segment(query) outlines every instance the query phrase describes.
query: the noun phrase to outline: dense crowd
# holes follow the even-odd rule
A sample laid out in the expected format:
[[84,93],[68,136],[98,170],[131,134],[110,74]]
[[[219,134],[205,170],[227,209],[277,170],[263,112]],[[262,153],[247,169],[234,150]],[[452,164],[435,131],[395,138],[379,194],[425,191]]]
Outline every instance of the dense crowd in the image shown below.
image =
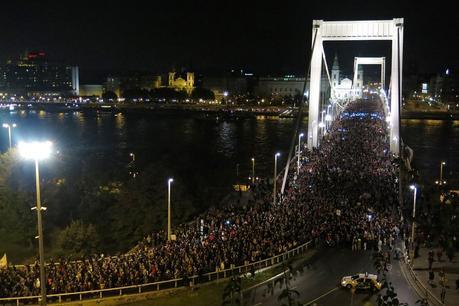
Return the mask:
[[[236,205],[210,210],[199,218],[199,222],[182,225],[175,230],[176,241],[164,241],[164,235],[157,233],[149,235],[130,254],[114,257],[105,257],[98,255],[77,262],[65,260],[49,264],[46,269],[48,294],[91,290],[138,284],[202,274],[249,263],[282,253],[310,240],[332,246],[341,245],[359,249],[379,248],[383,245],[392,245],[399,230],[394,218],[397,201],[396,164],[388,149],[386,122],[380,104],[373,100],[352,102],[333,123],[321,141],[320,148],[303,154],[298,178],[292,170],[286,190],[278,202],[273,206],[271,188],[266,180],[252,187],[255,201],[245,206]],[[35,263],[23,269],[11,267],[0,271],[0,297],[39,295],[39,265]]]

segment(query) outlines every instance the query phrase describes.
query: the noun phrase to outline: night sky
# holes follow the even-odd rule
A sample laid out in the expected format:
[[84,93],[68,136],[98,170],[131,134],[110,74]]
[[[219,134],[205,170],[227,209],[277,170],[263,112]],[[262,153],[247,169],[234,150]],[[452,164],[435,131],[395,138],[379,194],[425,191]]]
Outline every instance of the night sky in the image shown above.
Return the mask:
[[[456,9],[450,4],[440,1],[421,2],[417,1],[361,1],[287,1],[145,1],[94,1],[21,1],[16,4],[2,4],[0,23],[0,61],[15,57],[26,50],[46,50],[49,59],[80,66],[80,76],[83,81],[97,79],[109,72],[144,71],[163,73],[174,67],[178,70],[185,68],[202,73],[217,73],[233,68],[250,70],[258,74],[280,74],[291,73],[300,74],[304,71],[311,41],[311,25],[313,19],[340,20],[405,18],[405,72],[438,72],[447,68],[459,68],[458,50],[459,26]],[[332,57],[335,52],[351,61],[354,55],[389,55],[390,44],[375,46],[366,44],[348,45],[326,45],[327,56]]]

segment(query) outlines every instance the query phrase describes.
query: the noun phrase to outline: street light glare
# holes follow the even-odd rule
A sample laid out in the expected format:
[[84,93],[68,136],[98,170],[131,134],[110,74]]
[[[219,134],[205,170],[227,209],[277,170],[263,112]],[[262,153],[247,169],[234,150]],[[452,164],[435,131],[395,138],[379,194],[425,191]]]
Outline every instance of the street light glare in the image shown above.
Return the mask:
[[3,125],[1,125],[5,128],[8,128],[9,126],[9,124],[3,123]]
[[168,183],[172,183],[174,181],[173,178],[169,178]]
[[279,157],[280,155],[279,151],[278,153],[275,154],[276,157]]
[[299,137],[303,137],[304,135],[304,133],[300,133],[299,136]]
[[416,188],[415,185],[410,185],[410,189],[413,190]]
[[23,158],[37,160],[42,160],[47,158],[51,155],[52,149],[52,142],[48,141],[44,141],[46,142],[30,142],[28,143],[24,142],[19,142],[18,147],[20,154]]
[[446,162],[442,162],[442,165],[446,165]]

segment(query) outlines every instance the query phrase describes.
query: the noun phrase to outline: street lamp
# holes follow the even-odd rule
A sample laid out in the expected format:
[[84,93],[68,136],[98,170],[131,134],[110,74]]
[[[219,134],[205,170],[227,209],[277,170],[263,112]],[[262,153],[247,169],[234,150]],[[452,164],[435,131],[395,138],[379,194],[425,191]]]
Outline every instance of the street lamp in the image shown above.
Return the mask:
[[11,128],[15,128],[17,125],[14,123],[11,125],[7,123],[4,123],[3,126],[3,128],[7,128],[8,129],[9,141],[9,149],[11,149],[12,145]]
[[19,152],[22,157],[26,159],[30,159],[35,161],[36,185],[36,207],[31,209],[37,211],[38,234],[39,244],[39,250],[40,272],[40,286],[41,304],[46,306],[46,291],[45,272],[43,236],[42,215],[42,210],[46,210],[46,207],[41,207],[40,191],[39,168],[39,161],[47,158],[50,156],[52,148],[52,144],[49,140],[45,142],[32,142],[28,143],[20,142],[18,145]]
[[[416,224],[415,222],[416,204],[417,188],[415,185],[411,185],[410,188],[410,189],[414,191],[413,198],[413,207],[412,216],[413,220],[412,225],[412,231],[411,235],[412,247],[414,250],[414,242],[415,228]],[[414,259],[414,255],[413,253],[413,257]]]
[[251,158],[252,164],[252,184],[256,183],[255,182],[255,158]]
[[297,166],[297,176],[299,176],[300,161],[301,147],[301,139],[304,135],[304,133],[300,133],[298,137],[298,149]]
[[277,160],[280,155],[280,153],[276,153],[275,156],[274,170],[273,185],[273,205],[277,204],[276,203],[276,185],[277,167]]
[[171,179],[170,177],[168,180],[168,226],[167,233],[168,241],[172,240],[171,239],[171,184],[173,181],[172,177]]
[[446,181],[443,181],[443,166],[447,165],[445,164],[447,163],[442,161],[440,164],[440,180],[435,182],[435,183],[439,185],[443,185],[446,184]]
[[132,162],[135,162],[135,154],[133,153],[128,154],[132,157]]

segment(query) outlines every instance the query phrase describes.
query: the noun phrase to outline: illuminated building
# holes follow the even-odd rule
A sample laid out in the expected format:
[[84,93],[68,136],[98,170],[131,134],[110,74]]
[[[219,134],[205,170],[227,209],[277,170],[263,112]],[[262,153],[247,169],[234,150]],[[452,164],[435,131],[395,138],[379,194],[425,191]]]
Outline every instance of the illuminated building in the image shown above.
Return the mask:
[[127,90],[137,89],[146,90],[151,90],[155,89],[160,88],[162,84],[162,80],[161,76],[157,75],[147,75],[133,74],[135,75],[123,76],[109,76],[106,81],[104,85],[104,92],[114,92],[119,98]]
[[55,63],[48,61],[45,53],[41,51],[39,52],[30,52],[16,61],[9,61],[5,64],[0,66],[0,90],[4,92],[29,96],[58,95],[78,95],[79,91],[79,76],[78,67]]
[[186,91],[189,96],[194,88],[194,73],[192,72],[187,72],[186,75],[186,79],[179,76],[176,79],[176,72],[169,72],[168,77],[168,87],[180,91]]
[[335,56],[331,72],[332,83],[334,90],[334,94],[337,99],[349,99],[352,97],[362,97],[363,77],[363,71],[362,66],[359,66],[356,77],[356,83],[354,87],[351,79],[345,77],[341,78],[342,74],[339,67],[338,58],[336,54]]

